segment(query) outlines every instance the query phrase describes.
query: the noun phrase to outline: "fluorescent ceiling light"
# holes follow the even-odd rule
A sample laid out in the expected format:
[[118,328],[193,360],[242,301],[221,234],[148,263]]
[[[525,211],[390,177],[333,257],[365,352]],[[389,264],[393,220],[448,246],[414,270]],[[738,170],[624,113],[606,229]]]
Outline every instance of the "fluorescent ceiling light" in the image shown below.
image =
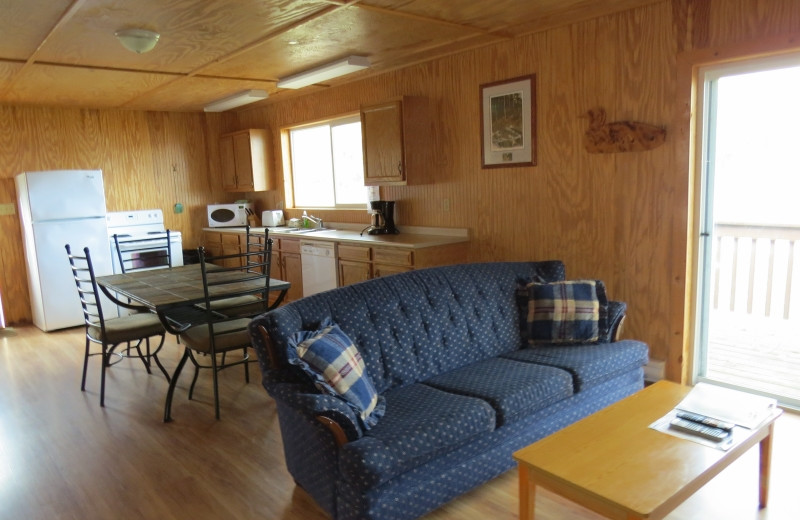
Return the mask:
[[368,58],[361,56],[349,56],[348,58],[334,62],[281,79],[277,82],[277,87],[289,89],[297,89],[351,73],[362,69],[369,68],[370,64]]
[[204,108],[204,112],[221,112],[247,104],[268,98],[268,93],[264,90],[246,90],[211,103]]

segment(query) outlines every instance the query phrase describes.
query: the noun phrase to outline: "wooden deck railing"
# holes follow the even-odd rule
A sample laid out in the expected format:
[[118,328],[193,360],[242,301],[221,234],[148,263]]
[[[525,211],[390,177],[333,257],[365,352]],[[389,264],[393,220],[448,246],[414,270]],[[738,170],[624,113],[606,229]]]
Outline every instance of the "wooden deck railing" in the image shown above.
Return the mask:
[[793,274],[795,267],[795,247],[800,238],[800,227],[751,225],[720,223],[715,226],[714,234],[712,303],[714,309],[744,312],[769,317],[781,317],[788,320],[792,316],[800,316],[800,310],[792,307],[797,304],[797,295],[793,294]]

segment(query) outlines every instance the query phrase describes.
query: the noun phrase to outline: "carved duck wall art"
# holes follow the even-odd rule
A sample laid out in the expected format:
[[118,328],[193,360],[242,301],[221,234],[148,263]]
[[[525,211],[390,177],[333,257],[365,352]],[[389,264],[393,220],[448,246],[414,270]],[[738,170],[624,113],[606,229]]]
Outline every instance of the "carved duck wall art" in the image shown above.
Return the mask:
[[589,153],[607,153],[641,151],[654,149],[665,142],[666,130],[662,127],[644,123],[628,121],[606,122],[606,110],[599,107],[589,110],[586,115],[589,119],[589,127],[584,136],[584,146]]

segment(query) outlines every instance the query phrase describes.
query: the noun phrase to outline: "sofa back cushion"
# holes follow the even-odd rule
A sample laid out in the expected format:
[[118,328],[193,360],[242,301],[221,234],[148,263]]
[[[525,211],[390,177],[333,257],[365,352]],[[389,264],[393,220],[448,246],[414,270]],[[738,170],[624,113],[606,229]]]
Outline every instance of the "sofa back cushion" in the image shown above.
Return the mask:
[[327,320],[338,325],[353,341],[361,354],[372,382],[379,393],[394,387],[410,384],[482,359],[513,351],[522,346],[516,299],[517,280],[522,278],[555,281],[564,280],[564,267],[560,261],[539,262],[504,262],[454,265],[418,270],[368,281],[310,296],[283,306],[255,319],[268,331],[283,369],[293,369],[286,366],[286,351],[289,337],[300,330],[314,331]]

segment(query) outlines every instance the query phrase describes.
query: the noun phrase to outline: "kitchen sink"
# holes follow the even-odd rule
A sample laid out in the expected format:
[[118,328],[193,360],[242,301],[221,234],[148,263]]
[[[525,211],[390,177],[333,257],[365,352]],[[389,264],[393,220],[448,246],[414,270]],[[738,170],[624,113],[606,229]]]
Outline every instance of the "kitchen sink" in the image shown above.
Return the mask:
[[322,231],[330,231],[332,228],[326,228],[292,228],[284,230],[281,230],[281,232],[290,233],[296,233],[301,234],[317,232]]

